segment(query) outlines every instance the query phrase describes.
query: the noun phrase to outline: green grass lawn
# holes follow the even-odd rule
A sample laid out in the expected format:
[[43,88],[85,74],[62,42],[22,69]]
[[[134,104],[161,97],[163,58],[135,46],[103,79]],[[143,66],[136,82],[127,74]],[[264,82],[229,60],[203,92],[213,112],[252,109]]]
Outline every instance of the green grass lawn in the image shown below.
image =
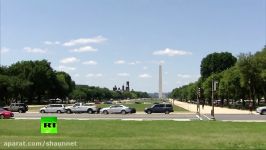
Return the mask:
[[[4,147],[4,142],[10,142],[14,141],[23,142],[21,141],[32,142],[54,141],[61,142],[77,142],[77,147],[45,147],[45,148],[62,149],[78,149],[76,148],[85,149],[266,149],[265,135],[266,129],[265,123],[242,123],[206,121],[179,122],[171,121],[128,121],[108,120],[88,121],[66,120],[58,120],[59,133],[55,135],[45,134],[40,134],[40,124],[39,120],[0,120],[0,149],[8,149],[8,147]],[[45,149],[42,147],[9,147],[15,149]]]

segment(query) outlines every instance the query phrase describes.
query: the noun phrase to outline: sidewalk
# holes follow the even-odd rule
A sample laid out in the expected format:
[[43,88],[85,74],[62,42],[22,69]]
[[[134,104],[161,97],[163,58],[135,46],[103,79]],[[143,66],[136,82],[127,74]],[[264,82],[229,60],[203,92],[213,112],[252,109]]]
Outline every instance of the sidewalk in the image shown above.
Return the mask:
[[[231,109],[227,108],[218,107],[214,107],[214,113],[217,114],[250,114],[250,111],[246,110]],[[188,110],[194,113],[198,112],[197,111],[197,105],[195,104],[188,103],[175,100],[174,99],[174,104],[178,106]],[[205,114],[210,114],[211,112],[212,106],[206,105],[205,104],[204,109],[202,109],[202,105],[200,105],[200,113]],[[255,110],[254,112],[253,110],[252,114],[256,114]],[[173,103],[171,98],[170,101],[172,103]]]

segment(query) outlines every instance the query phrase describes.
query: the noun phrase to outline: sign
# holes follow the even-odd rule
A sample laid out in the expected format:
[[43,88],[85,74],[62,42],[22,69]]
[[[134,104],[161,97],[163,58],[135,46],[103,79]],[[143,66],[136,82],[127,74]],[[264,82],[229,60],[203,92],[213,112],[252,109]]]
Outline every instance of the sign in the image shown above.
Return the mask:
[[57,117],[41,117],[41,133],[48,133],[57,134],[58,132],[57,121]]

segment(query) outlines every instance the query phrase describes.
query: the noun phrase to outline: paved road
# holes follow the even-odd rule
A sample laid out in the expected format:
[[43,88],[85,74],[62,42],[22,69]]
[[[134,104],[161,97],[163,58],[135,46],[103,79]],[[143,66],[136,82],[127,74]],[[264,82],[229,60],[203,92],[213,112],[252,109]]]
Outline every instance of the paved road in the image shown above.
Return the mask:
[[[254,122],[256,121],[261,122],[266,122],[266,115],[249,114],[216,114],[215,117],[216,120],[227,121],[245,121],[249,122],[247,121]],[[201,115],[201,116],[203,120],[207,120],[211,119],[211,115],[209,114],[204,114],[206,115]]]
[[[85,113],[79,114],[67,114],[47,113],[49,114],[33,113],[28,112],[26,113],[15,113],[15,119],[39,119],[43,116],[57,116],[59,120],[60,119],[67,119],[88,120],[172,120],[181,121],[202,120],[211,120],[211,115],[209,114],[205,114],[197,115],[193,113],[167,114],[142,114],[144,113],[138,114],[140,113],[134,114],[128,114],[124,115],[120,114],[110,114],[106,115],[102,114],[89,114]],[[217,114],[216,116],[215,114],[215,119],[221,121],[235,121],[254,122],[266,122],[266,115],[246,114]]]

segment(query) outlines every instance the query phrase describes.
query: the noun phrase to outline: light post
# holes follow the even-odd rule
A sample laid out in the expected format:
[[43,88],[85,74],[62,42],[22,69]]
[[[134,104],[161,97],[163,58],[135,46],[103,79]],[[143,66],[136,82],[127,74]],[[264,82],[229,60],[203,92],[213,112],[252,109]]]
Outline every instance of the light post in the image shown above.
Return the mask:
[[197,93],[196,91],[197,97],[197,112],[200,116],[200,89],[199,87]]
[[215,120],[214,111],[214,92],[216,91],[217,87],[218,81],[214,81],[212,78],[212,106],[211,115],[213,120]]

